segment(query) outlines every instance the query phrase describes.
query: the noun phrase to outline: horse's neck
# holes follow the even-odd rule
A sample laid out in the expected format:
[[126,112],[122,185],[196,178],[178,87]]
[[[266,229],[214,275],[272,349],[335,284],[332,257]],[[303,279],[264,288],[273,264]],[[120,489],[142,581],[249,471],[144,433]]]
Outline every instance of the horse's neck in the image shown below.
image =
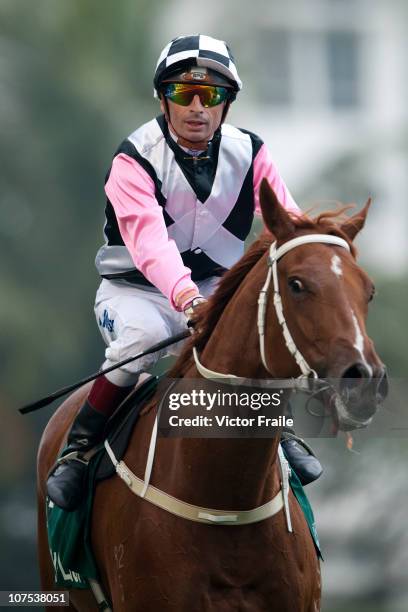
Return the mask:
[[[260,259],[231,299],[206,343],[201,355],[201,360],[204,366],[214,371],[246,378],[263,379],[268,378],[286,378],[296,375],[297,367],[293,359],[286,348],[282,332],[277,320],[271,301],[267,310],[265,334],[265,344],[268,357],[268,372],[261,361],[259,333],[257,324],[258,316],[258,298],[267,274],[265,262]],[[196,373],[193,367],[187,372],[187,376],[194,377]]]
[[[199,505],[240,509],[247,509],[268,501],[279,490],[279,477],[277,463],[278,439],[252,439],[184,439],[174,442],[174,455],[170,456],[172,480],[171,487],[181,497]],[[257,328],[257,298],[264,279],[262,271],[258,278],[247,284],[243,291],[239,289],[217,324],[200,357],[204,365],[211,370],[249,378],[263,378],[270,376],[263,367],[260,358]],[[185,375],[189,378],[200,378],[193,362]]]
[[[247,307],[243,313],[239,300],[234,300],[233,304],[229,305],[228,312],[224,312],[201,354],[201,360],[205,367],[217,372],[248,378],[266,378],[268,374],[260,361],[259,342],[257,331],[257,313],[253,307],[249,313]],[[186,375],[194,377],[194,370]]]

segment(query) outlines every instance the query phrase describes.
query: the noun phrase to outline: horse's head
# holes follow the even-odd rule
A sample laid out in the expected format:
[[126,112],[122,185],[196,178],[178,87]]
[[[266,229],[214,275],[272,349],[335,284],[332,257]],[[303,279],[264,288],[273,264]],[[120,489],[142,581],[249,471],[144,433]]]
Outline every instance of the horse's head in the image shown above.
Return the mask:
[[[296,238],[315,235],[337,236],[339,244],[325,243],[315,236],[311,244],[301,240],[291,243],[293,247],[279,255],[275,271],[275,281],[271,273],[273,290],[269,291],[265,312],[265,366],[274,361],[273,374],[282,378],[299,376],[300,372],[317,375],[319,379],[331,379],[338,393],[334,394],[335,416],[339,428],[345,430],[361,427],[367,424],[386,395],[388,387],[386,371],[366,331],[367,306],[374,296],[374,285],[368,276],[356,263],[353,240],[364,225],[371,201],[358,213],[342,222],[337,222],[333,214],[323,214],[313,220],[302,217],[298,219],[291,217],[279,203],[268,183],[265,179],[261,186],[260,200],[265,225],[276,239],[275,249]],[[287,345],[279,351],[284,356],[278,365],[272,356],[273,350],[279,343]],[[282,316],[275,296],[280,293],[282,302]],[[277,316],[281,325],[271,325]],[[273,266],[270,254],[268,263]]]

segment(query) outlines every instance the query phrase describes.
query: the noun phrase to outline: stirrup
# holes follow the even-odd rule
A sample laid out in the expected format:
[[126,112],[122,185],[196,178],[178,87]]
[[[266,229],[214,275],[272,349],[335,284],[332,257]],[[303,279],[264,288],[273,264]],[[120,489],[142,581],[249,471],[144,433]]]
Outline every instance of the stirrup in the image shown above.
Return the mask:
[[70,451],[70,452],[59,457],[54,464],[50,472],[51,475],[58,466],[71,461],[76,461],[85,465],[88,466],[90,461],[94,455],[98,453],[103,446],[103,442],[101,442],[96,445],[87,451],[83,452],[76,450]]
[[281,442],[283,442],[289,440],[294,440],[305,449],[308,453],[309,454],[317,459],[317,458],[316,454],[312,448],[306,441],[295,434],[291,432],[287,431],[283,431],[281,434]]
[[90,464],[89,463],[89,458],[87,459],[84,454],[83,454],[76,450],[77,451],[72,451],[58,458],[56,462],[56,466],[57,466],[72,460],[75,460],[86,465]]

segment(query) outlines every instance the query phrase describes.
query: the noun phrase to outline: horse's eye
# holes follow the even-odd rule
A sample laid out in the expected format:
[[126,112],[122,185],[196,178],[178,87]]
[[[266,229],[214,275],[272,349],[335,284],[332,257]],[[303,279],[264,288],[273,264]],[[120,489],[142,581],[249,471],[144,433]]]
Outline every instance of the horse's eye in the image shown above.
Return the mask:
[[293,278],[289,279],[288,284],[292,292],[297,295],[302,293],[305,289],[305,288],[302,282],[297,278]]

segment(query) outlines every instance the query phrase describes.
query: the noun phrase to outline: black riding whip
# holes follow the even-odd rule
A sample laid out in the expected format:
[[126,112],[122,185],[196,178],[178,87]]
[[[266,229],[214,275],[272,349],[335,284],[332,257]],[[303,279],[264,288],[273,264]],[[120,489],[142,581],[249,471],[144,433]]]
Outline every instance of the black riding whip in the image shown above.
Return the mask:
[[120,367],[144,356],[158,351],[170,345],[178,342],[186,338],[191,336],[191,332],[188,330],[185,331],[164,340],[152,346],[146,350],[132,357],[130,357],[112,366],[97,372],[78,382],[63,388],[33,403],[26,405],[18,410],[23,414],[32,412],[50,404],[53,401],[95,379]]

